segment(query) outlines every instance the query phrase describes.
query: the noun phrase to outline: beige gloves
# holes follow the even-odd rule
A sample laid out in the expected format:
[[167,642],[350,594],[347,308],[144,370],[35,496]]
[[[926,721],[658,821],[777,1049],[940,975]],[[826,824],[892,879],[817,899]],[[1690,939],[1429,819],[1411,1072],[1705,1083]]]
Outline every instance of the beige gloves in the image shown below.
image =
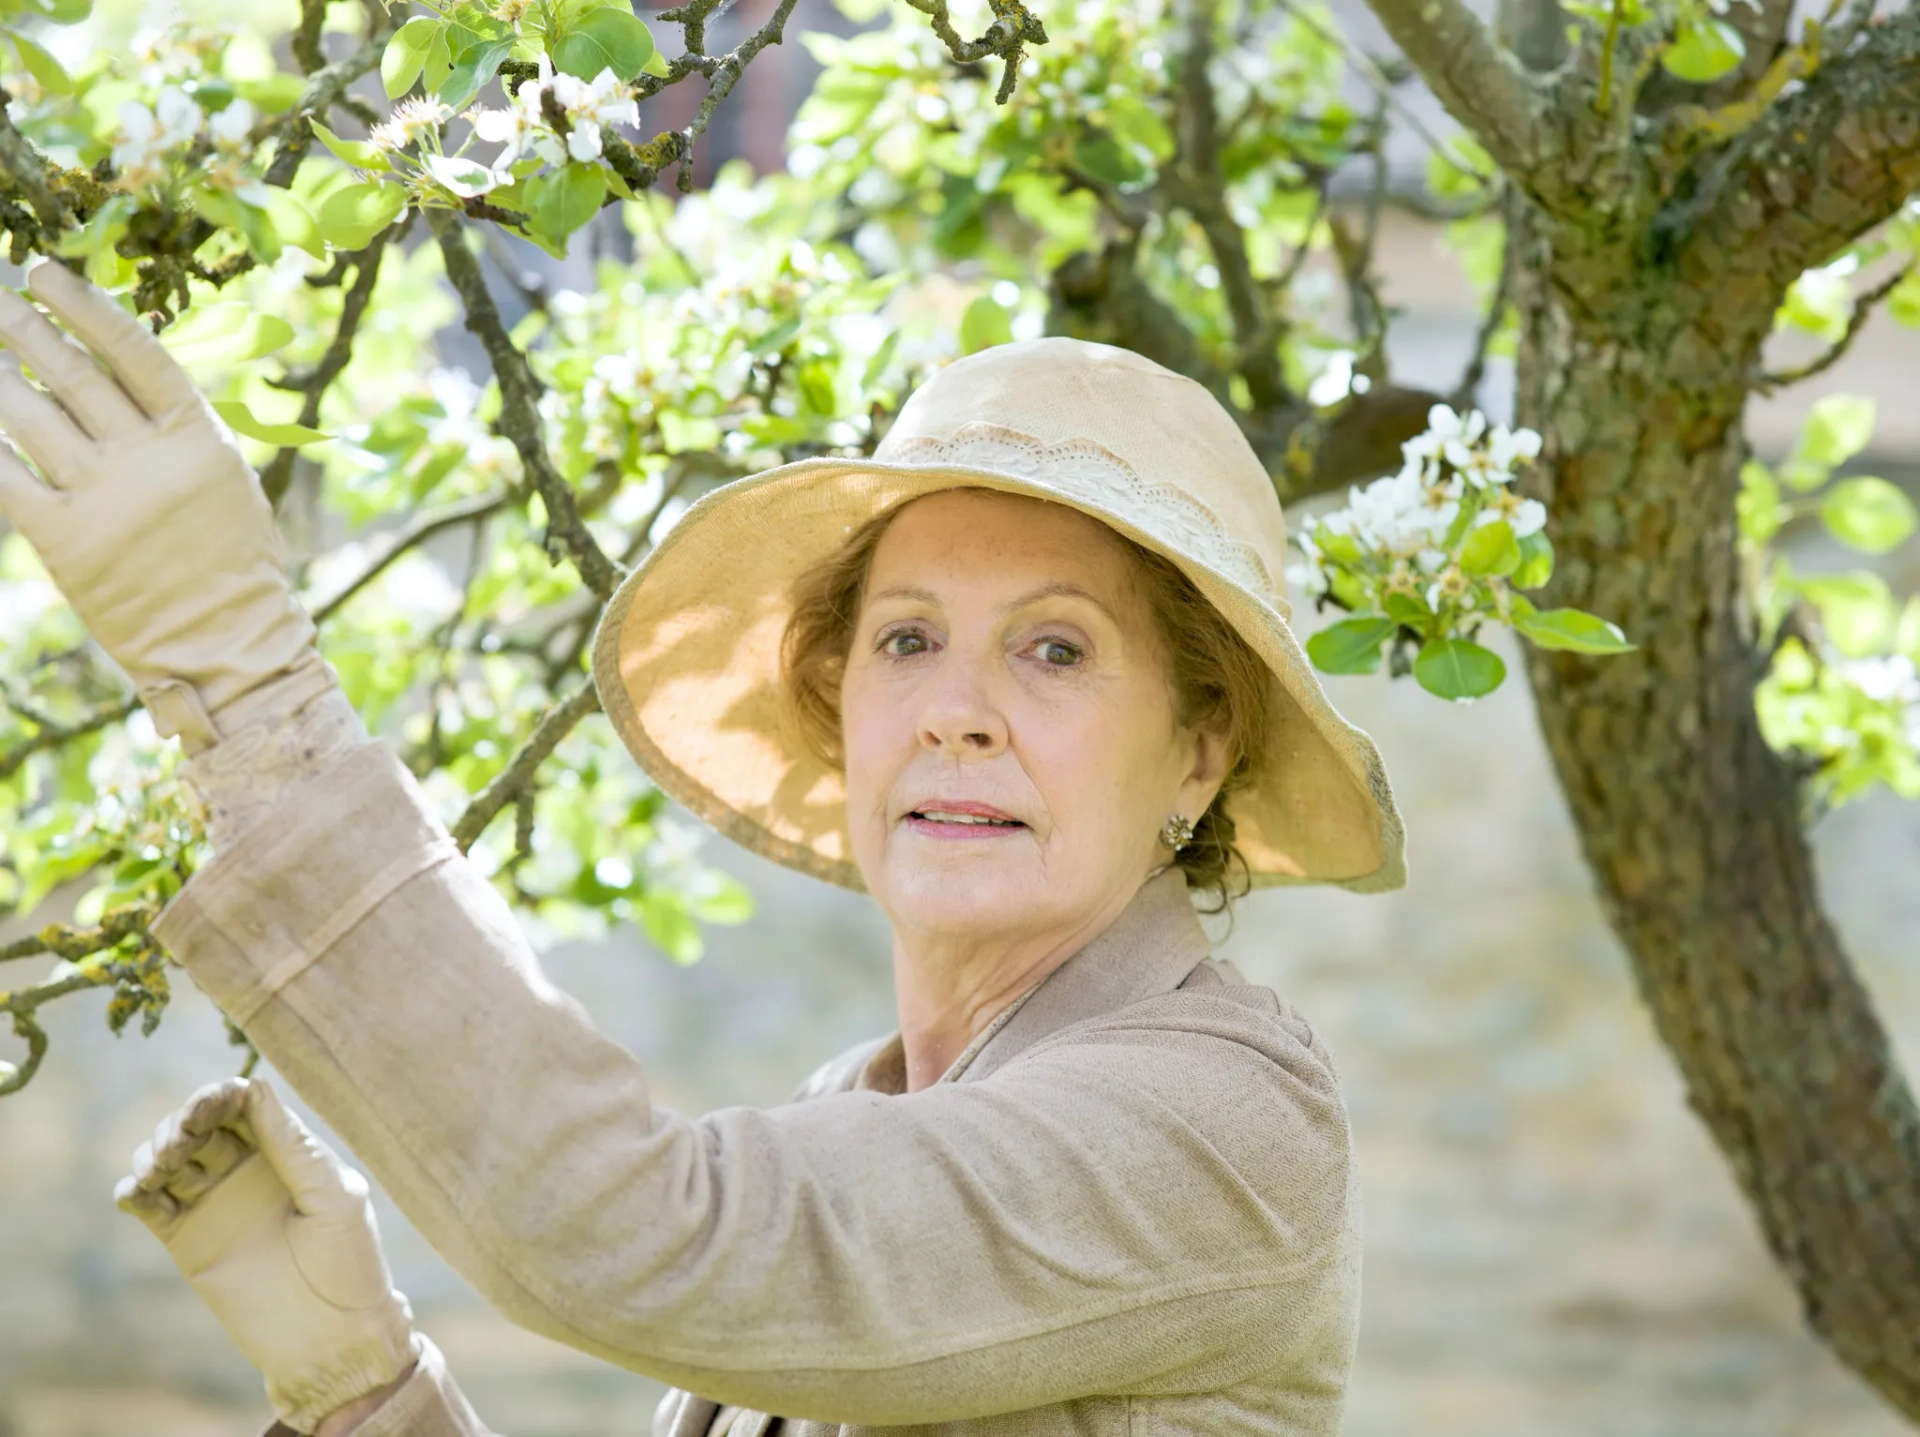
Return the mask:
[[[208,746],[236,721],[211,715],[276,676],[298,668],[312,680],[294,687],[316,693],[333,681],[314,648],[315,626],[293,598],[283,567],[281,539],[260,482],[188,376],[149,329],[103,291],[54,261],[40,259],[27,268],[27,287],[84,345],[76,343],[17,293],[1,287],[0,428],[41,471],[38,478],[0,445],[0,510],[25,536],[69,603],[107,653],[128,673],[163,735],[179,734],[190,754]],[[21,360],[33,369],[45,392],[21,375]]]
[[422,1348],[411,1333],[411,1309],[393,1286],[379,1243],[366,1183],[284,1107],[266,1083],[237,1078],[203,1087],[157,1127],[154,1138],[134,1154],[133,1172],[116,1187],[116,1201],[153,1231],[228,1333],[266,1380],[267,1395],[283,1423],[299,1432],[313,1432],[326,1415],[393,1382],[411,1367]]

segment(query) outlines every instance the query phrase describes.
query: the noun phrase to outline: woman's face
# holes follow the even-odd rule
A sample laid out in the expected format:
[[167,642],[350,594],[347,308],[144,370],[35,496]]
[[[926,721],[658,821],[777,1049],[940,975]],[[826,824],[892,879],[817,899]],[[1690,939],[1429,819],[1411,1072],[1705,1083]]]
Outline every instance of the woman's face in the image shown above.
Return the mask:
[[1216,794],[1226,764],[1222,738],[1179,728],[1158,636],[1133,558],[1103,524],[1065,506],[982,489],[931,494],[904,507],[882,535],[871,562],[844,676],[842,715],[852,848],[864,881],[895,926],[949,939],[1070,933],[1128,900],[1150,871],[1171,856],[1157,836],[1170,813],[1197,819]]

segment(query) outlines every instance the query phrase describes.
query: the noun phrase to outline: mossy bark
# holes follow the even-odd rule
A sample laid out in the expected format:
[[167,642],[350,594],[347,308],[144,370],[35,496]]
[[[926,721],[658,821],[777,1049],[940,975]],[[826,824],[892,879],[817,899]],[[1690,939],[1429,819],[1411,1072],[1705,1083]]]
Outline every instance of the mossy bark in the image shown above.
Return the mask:
[[[1720,1146],[1815,1329],[1842,1359],[1909,1417],[1920,1418],[1920,1118],[1871,1001],[1821,906],[1794,773],[1761,739],[1753,694],[1765,665],[1740,589],[1734,504],[1745,447],[1740,418],[1776,297],[1710,273],[1628,270],[1589,260],[1564,230],[1555,242],[1522,232],[1518,420],[1543,432],[1547,446],[1532,487],[1549,505],[1559,564],[1542,604],[1577,606],[1619,622],[1638,650],[1603,659],[1529,649],[1527,664],[1540,722],[1608,920],[1624,945],[1656,1028],[1681,1069],[1690,1103]],[[1604,294],[1589,286],[1610,269]]]

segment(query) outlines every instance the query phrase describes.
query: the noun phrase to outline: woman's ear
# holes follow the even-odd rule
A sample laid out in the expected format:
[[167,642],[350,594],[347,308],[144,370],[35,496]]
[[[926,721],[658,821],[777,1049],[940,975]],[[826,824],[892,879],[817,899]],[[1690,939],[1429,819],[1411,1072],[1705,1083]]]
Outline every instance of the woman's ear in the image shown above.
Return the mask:
[[1210,807],[1224,782],[1232,763],[1229,741],[1225,731],[1214,726],[1193,731],[1193,762],[1180,788],[1177,811],[1195,822]]

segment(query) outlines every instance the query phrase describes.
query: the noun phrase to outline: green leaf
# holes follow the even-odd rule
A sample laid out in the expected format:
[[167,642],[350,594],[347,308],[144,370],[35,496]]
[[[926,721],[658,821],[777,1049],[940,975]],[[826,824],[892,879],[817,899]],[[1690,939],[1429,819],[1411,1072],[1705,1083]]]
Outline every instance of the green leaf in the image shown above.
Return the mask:
[[684,966],[697,961],[703,952],[703,941],[697,925],[681,895],[655,888],[642,895],[638,902],[643,928],[648,938],[674,962]]
[[1789,513],[1788,507],[1783,503],[1780,487],[1766,466],[1751,459],[1741,466],[1741,488],[1736,500],[1737,526],[1741,539],[1756,546],[1769,542],[1782,526]]
[[382,57],[381,74],[386,95],[391,99],[405,94],[420,76],[434,40],[444,34],[445,22],[430,16],[415,16],[402,25],[389,40]]
[[663,55],[656,49],[645,64],[640,68],[640,73],[662,78],[668,77],[671,73],[671,67]]
[[77,257],[111,252],[115,242],[126,233],[138,205],[131,195],[115,194],[106,199],[82,228],[62,234],[53,251],[63,257]]
[[277,260],[283,248],[267,211],[242,201],[238,197],[207,185],[194,185],[190,190],[197,210],[206,220],[238,232],[257,261],[269,265]]
[[1820,510],[1823,523],[1836,538],[1850,547],[1870,553],[1883,553],[1903,543],[1914,531],[1918,519],[1913,502],[1897,487],[1882,478],[1863,476],[1842,480],[1823,495]]
[[68,95],[74,93],[74,83],[56,58],[42,46],[17,31],[8,31],[9,35],[25,68],[44,89],[52,93]]
[[1776,325],[1798,329],[1830,341],[1838,340],[1844,333],[1854,308],[1850,281],[1839,267],[1830,265],[1804,271],[1790,286],[1775,318]]
[[963,314],[959,336],[964,354],[972,354],[993,346],[1010,342],[1012,338],[1010,314],[991,295],[983,294],[974,299]]
[[1437,696],[1458,701],[1475,699],[1493,691],[1504,679],[1505,665],[1498,655],[1468,639],[1433,639],[1422,646],[1413,666],[1414,677],[1421,686]]
[[1708,13],[1683,20],[1675,41],[1661,55],[1661,65],[1676,78],[1692,83],[1705,84],[1721,78],[1737,68],[1745,57],[1744,41],[1734,26]]
[[1383,605],[1389,618],[1393,619],[1396,623],[1420,630],[1435,617],[1434,612],[1419,595],[1394,590],[1384,596]]
[[356,168],[383,171],[391,169],[388,156],[371,142],[342,139],[317,120],[309,117],[309,123],[314,133],[334,155]]
[[467,105],[485,84],[492,80],[500,65],[511,53],[514,41],[509,38],[481,42],[471,46],[458,56],[437,89],[437,97],[444,103],[457,110]]
[[1911,595],[1906,601],[1895,624],[1890,647],[1894,652],[1906,655],[1912,661],[1920,667],[1920,595]]
[[318,220],[320,232],[327,242],[339,249],[350,251],[362,249],[397,219],[406,206],[406,191],[397,184],[369,182],[347,186],[330,194],[322,205]]
[[1522,554],[1517,540],[1509,523],[1504,520],[1495,520],[1474,530],[1461,547],[1459,563],[1463,571],[1476,576],[1504,576],[1516,571],[1522,560]]
[[803,365],[798,372],[797,379],[803,400],[808,408],[817,415],[830,418],[839,412],[836,382],[831,368],[823,362],[815,360]]
[[246,303],[230,302],[195,306],[159,336],[165,346],[183,365],[215,368],[241,364],[263,356],[287,344],[294,336],[293,326],[279,316],[261,313]]
[[1498,168],[1482,144],[1472,136],[1463,132],[1430,152],[1427,163],[1426,179],[1429,190],[1440,199],[1461,199],[1478,196],[1498,173]]
[[214,401],[212,406],[226,424],[237,433],[270,444],[292,447],[330,439],[333,435],[298,423],[271,423],[258,419],[244,403],[236,401]]
[[865,391],[874,388],[890,363],[897,348],[901,331],[896,327],[890,331],[868,361],[862,374],[861,387]]
[[1511,587],[1520,590],[1532,590],[1543,586],[1551,577],[1554,565],[1554,552],[1551,542],[1544,531],[1537,531],[1519,540],[1521,563],[1508,577]]
[[1114,186],[1124,186],[1140,182],[1149,174],[1148,168],[1132,151],[1108,133],[1094,133],[1079,140],[1074,147],[1073,160],[1075,167],[1093,178]]
[[312,212],[302,200],[290,191],[268,185],[268,200],[266,211],[281,239],[286,243],[301,249],[318,259],[326,259],[325,243]]
[[1861,452],[1872,438],[1877,408],[1872,397],[1837,393],[1816,401],[1804,422],[1791,459],[1782,468],[1781,477],[1789,486],[1802,491],[1820,486],[1835,467]]
[[738,880],[717,870],[706,870],[704,881],[686,895],[691,914],[701,922],[725,925],[741,924],[751,918],[754,911],[754,903],[750,890]]
[[1920,327],[1920,269],[1910,269],[1889,294],[1886,307],[1889,315],[1899,324],[1909,327]]
[[573,162],[559,169],[545,173],[528,182],[527,200],[532,229],[540,236],[563,247],[566,237],[589,222],[600,208],[606,192],[604,172],[598,163]]
[[601,7],[590,11],[552,43],[550,51],[555,70],[590,81],[609,68],[621,82],[631,81],[656,54],[655,42],[645,24],[625,7]]
[[442,24],[437,28],[428,45],[424,58],[421,73],[421,80],[427,93],[436,93],[450,71],[453,63],[450,36],[451,26]]
[[1382,647],[1398,626],[1394,619],[1377,615],[1358,615],[1330,624],[1311,635],[1306,644],[1307,654],[1315,666],[1325,672],[1337,674],[1369,673],[1376,670],[1382,657]]
[[1516,611],[1513,628],[1539,647],[1597,654],[1610,654],[1630,651],[1636,646],[1626,640],[1618,626],[1597,616],[1572,608],[1559,608],[1522,613]]
[[1892,594],[1885,580],[1870,572],[1857,570],[1839,574],[1812,575],[1793,579],[1793,589],[1813,604],[1819,615],[1825,636],[1847,657],[1861,657],[1883,651],[1895,628],[1898,618]]

